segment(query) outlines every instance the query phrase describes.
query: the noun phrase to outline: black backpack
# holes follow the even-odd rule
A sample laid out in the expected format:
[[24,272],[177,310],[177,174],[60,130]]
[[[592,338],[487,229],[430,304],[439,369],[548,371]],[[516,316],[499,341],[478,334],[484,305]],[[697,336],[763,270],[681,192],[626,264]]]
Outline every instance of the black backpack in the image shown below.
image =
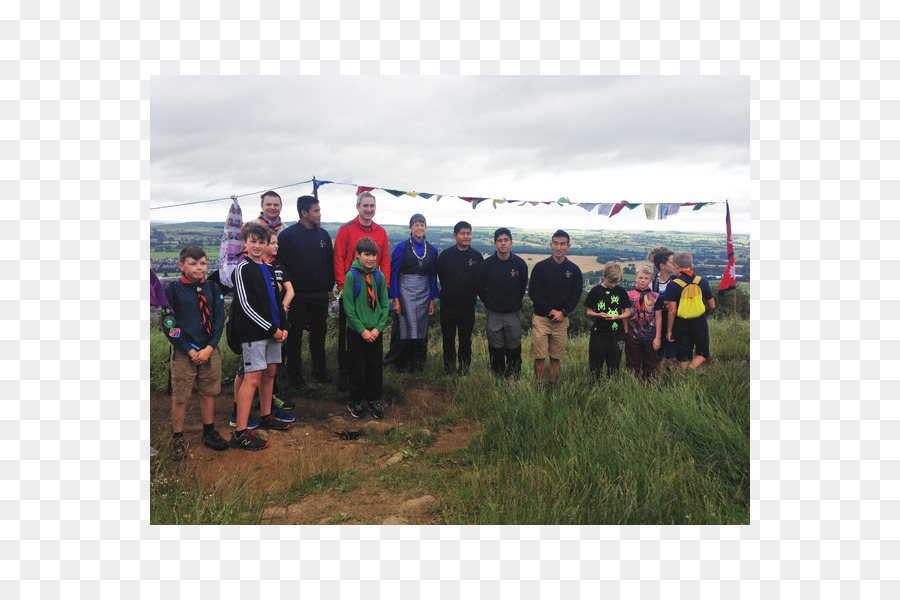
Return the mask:
[[241,343],[237,338],[236,327],[235,323],[237,314],[235,314],[241,310],[239,304],[235,298],[232,303],[225,329],[227,342],[228,346],[233,353],[240,356],[242,353]]

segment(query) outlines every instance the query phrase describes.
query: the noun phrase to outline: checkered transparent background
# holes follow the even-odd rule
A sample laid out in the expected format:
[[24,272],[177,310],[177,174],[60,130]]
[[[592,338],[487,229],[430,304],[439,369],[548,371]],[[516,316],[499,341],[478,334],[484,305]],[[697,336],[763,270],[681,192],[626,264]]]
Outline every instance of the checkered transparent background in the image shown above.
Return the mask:
[[[0,2],[0,179],[10,245],[0,297],[3,321],[2,392],[9,421],[3,439],[0,574],[10,597],[186,597],[237,590],[260,597],[301,593],[333,597],[489,596],[494,597],[658,596],[675,597],[898,597],[898,408],[887,403],[897,377],[896,265],[899,210],[880,200],[897,195],[898,123],[898,12],[896,3],[720,3],[492,2],[423,2],[238,3]],[[153,75],[254,75],[656,74],[743,75],[753,79],[752,150],[760,195],[753,212],[752,371],[752,525],[743,527],[152,527],[148,525],[149,347],[147,332],[149,201],[148,81]]]

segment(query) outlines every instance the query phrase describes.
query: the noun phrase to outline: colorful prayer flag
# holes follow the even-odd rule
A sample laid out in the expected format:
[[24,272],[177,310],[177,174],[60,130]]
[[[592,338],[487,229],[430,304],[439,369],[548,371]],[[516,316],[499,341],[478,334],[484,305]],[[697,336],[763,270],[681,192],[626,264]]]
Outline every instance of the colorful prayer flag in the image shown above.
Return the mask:
[[233,203],[230,208],[226,221],[224,225],[219,257],[219,280],[229,287],[233,287],[232,278],[232,273],[243,249],[240,234],[243,225],[242,212],[236,196],[232,196]]
[[718,294],[724,296],[725,291],[736,288],[735,267],[735,259],[733,247],[733,243],[730,216],[730,208],[726,200],[726,223],[728,263],[719,285]]

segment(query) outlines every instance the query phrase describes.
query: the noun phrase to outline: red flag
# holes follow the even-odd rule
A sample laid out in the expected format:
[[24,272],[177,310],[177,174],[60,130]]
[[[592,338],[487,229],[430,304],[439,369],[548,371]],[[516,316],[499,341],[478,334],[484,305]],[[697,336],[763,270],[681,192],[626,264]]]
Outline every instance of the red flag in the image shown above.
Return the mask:
[[379,189],[377,187],[363,186],[358,186],[356,194],[358,196],[362,193],[366,191],[371,191],[375,189]]
[[728,263],[719,285],[718,294],[724,296],[724,292],[731,289],[735,289],[736,285],[735,272],[735,258],[734,254],[730,216],[730,208],[726,200],[726,220],[727,242]]

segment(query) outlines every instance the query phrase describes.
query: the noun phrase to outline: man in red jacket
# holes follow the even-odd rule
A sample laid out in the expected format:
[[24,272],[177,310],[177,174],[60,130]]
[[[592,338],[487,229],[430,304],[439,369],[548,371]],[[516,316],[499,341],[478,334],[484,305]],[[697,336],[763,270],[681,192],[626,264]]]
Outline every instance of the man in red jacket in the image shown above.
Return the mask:
[[[338,364],[338,390],[343,391],[350,389],[348,376],[349,358],[346,347],[346,314],[344,310],[342,290],[346,275],[355,259],[355,250],[357,241],[365,236],[374,240],[378,247],[378,267],[386,277],[386,285],[390,286],[390,254],[386,231],[373,221],[376,209],[376,199],[370,191],[364,191],[358,195],[356,205],[358,213],[357,217],[341,226],[336,235],[334,243],[334,275],[339,295],[341,299],[339,315]],[[352,294],[353,290],[347,292]]]

